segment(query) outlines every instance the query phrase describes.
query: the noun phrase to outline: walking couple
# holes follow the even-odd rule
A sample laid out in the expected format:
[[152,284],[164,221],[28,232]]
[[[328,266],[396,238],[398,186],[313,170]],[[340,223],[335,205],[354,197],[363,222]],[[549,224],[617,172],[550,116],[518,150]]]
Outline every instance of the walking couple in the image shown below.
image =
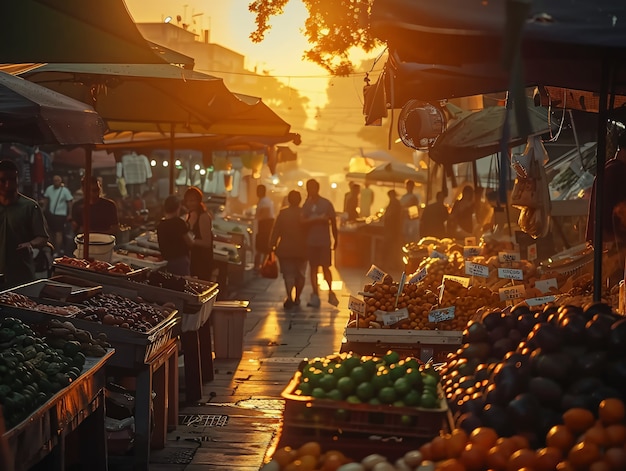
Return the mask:
[[[300,192],[296,190],[290,191],[287,198],[289,205],[281,209],[274,224],[270,240],[270,245],[276,253],[284,280],[287,296],[284,302],[284,308],[290,309],[300,305],[300,298],[305,282],[306,265],[309,264],[312,293],[307,306],[320,308],[319,286],[317,277],[320,266],[329,290],[328,302],[335,307],[340,303],[332,288],[332,275],[330,269],[332,262],[331,251],[337,248],[338,235],[335,210],[331,202],[319,195],[320,184],[314,178],[306,181],[307,199],[300,208],[302,198]],[[333,240],[331,245],[331,232]]]

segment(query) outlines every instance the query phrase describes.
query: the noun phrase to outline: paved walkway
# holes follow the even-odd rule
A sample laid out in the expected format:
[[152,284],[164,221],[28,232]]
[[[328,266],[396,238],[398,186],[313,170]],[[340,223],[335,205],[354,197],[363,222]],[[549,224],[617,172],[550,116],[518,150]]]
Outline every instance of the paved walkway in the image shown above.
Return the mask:
[[[231,299],[250,300],[250,310],[245,321],[244,348],[241,360],[215,359],[215,380],[205,384],[203,399],[194,405],[182,405],[179,414],[180,420],[176,430],[168,434],[168,442],[165,449],[151,452],[150,471],[227,471],[257,471],[272,453],[280,438],[284,405],[280,395],[303,359],[326,355],[339,351],[349,313],[347,307],[349,294],[361,290],[366,279],[363,269],[333,269],[335,291],[340,301],[337,308],[327,303],[327,293],[323,291],[321,308],[300,307],[297,311],[288,312],[283,309],[284,289],[282,279],[273,280],[255,278],[231,295]],[[311,292],[308,283],[302,296],[304,305]]]

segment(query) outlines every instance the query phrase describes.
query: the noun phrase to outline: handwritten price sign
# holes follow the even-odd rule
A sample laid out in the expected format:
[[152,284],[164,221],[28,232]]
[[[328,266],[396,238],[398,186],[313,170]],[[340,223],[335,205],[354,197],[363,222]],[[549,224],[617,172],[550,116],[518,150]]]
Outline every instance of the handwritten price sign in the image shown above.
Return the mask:
[[453,319],[455,311],[455,306],[451,306],[451,307],[432,310],[428,313],[428,318],[429,322],[441,322]]
[[498,278],[504,279],[519,280],[523,280],[523,271],[520,269],[502,268],[498,268]]
[[427,269],[428,268],[424,267],[423,268],[419,270],[412,275],[410,277],[407,282],[410,284],[417,283],[422,280],[427,276]]
[[488,266],[466,261],[465,264],[465,273],[466,275],[482,277],[487,278],[489,277],[489,270]]
[[445,260],[447,260],[447,256],[446,255],[434,250],[429,254],[430,258],[437,258]]
[[445,281],[448,280],[454,281],[462,285],[463,287],[468,288],[470,283],[470,278],[452,275],[443,275],[443,283],[445,286]]
[[476,237],[471,236],[469,237],[465,237],[464,240],[464,245],[467,246],[477,246]]
[[481,252],[481,248],[478,246],[465,246],[463,250],[463,254],[465,258],[470,257],[478,256]]
[[[407,308],[403,308],[392,312],[384,312],[379,318],[377,315],[377,319],[383,323],[383,325],[387,326],[395,324],[401,321],[409,318],[409,313]],[[379,311],[375,311],[378,313]]]
[[551,291],[551,287],[552,288],[558,289],[558,284],[556,279],[554,278],[549,278],[551,279],[539,280],[535,282],[535,287],[543,293],[547,293]]
[[519,299],[525,297],[525,289],[523,285],[516,285],[514,286],[500,288],[499,291],[500,300],[507,301]]
[[367,273],[366,276],[376,282],[382,282],[382,281],[387,275],[387,273],[382,270],[373,264]]
[[553,302],[555,301],[555,296],[545,296],[526,299],[525,302],[531,307],[537,306]]
[[537,248],[537,244],[536,243],[528,245],[527,250],[527,257],[529,261],[533,261],[537,259],[538,257]]
[[348,306],[349,310],[361,315],[365,313],[366,305],[364,301],[355,297],[351,295],[350,295],[348,303]]
[[498,253],[498,258],[501,263],[512,262],[521,260],[521,257],[519,252],[514,252],[502,251]]

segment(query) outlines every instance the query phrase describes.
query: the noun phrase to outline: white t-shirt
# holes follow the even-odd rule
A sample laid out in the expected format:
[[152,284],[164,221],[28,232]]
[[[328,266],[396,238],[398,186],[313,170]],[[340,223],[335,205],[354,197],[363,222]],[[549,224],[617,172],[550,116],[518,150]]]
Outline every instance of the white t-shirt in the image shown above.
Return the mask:
[[274,205],[272,200],[268,197],[264,195],[257,204],[256,215],[256,220],[270,219],[274,219]]
[[68,216],[68,203],[73,199],[70,191],[65,186],[61,186],[55,189],[54,185],[50,185],[44,192],[44,197],[49,200],[48,206],[47,206],[51,214],[61,216]]

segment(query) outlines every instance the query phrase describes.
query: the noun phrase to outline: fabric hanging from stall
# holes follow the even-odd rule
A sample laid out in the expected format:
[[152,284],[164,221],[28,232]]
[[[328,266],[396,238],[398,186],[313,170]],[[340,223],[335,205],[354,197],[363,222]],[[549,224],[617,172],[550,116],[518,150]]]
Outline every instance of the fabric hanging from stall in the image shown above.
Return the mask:
[[203,188],[203,192],[206,193],[216,193],[217,183],[218,179],[216,173],[218,173],[214,171],[212,172],[208,172],[206,175]]
[[116,175],[118,179],[123,178],[125,182],[126,188],[130,196],[135,196],[141,193],[141,185],[145,184],[148,179],[152,178],[152,170],[147,156],[133,151],[122,156],[121,161],[116,164]]

